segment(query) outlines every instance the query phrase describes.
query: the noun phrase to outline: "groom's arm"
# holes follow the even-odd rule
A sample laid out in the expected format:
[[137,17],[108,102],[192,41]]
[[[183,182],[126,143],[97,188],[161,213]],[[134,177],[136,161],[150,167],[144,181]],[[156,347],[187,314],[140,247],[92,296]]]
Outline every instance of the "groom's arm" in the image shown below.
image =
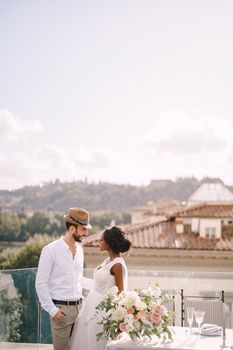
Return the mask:
[[93,279],[82,276],[81,280],[81,284],[83,289],[92,290],[94,286],[94,281]]
[[38,270],[37,270],[35,286],[38,297],[41,305],[43,309],[49,313],[51,317],[54,317],[59,310],[55,305],[52,300],[49,289],[49,284],[51,272],[53,264],[52,254],[51,253],[48,247],[44,247],[42,250],[41,255],[39,261]]

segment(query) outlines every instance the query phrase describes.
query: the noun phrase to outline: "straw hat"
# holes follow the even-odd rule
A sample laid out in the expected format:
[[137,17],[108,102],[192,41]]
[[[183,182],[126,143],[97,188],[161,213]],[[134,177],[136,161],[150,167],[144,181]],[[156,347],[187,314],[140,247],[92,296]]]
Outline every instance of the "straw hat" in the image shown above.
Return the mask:
[[85,209],[79,208],[71,208],[67,211],[69,212],[65,215],[64,216],[65,221],[75,225],[79,224],[83,226],[88,229],[92,228],[92,227],[89,222],[89,213]]

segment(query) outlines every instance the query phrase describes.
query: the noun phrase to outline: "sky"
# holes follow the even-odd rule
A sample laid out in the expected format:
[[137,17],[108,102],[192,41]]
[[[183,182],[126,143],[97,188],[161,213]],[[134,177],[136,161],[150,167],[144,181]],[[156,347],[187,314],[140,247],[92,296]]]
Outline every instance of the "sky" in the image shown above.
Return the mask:
[[153,179],[173,179],[193,176],[199,179],[206,176],[221,178],[225,183],[233,186],[233,0],[48,0],[0,0],[0,189],[12,190],[27,185],[38,185],[58,179],[62,181],[105,181],[122,184],[146,185]]

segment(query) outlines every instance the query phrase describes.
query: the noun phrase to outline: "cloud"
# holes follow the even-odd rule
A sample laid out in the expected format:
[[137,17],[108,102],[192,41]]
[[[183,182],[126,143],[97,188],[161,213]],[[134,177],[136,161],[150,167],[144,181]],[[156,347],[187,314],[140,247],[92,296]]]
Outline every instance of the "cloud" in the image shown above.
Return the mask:
[[10,153],[3,150],[0,154],[0,188],[16,188],[21,186],[41,183],[58,178],[64,181],[71,181],[83,179],[87,176],[93,180],[101,179],[104,172],[108,172],[108,168],[111,164],[111,152],[107,152],[102,149],[91,149],[81,148],[75,149],[66,148],[53,144],[47,144],[41,145],[36,143],[27,148],[20,148],[20,142],[16,141],[18,146],[11,149]]
[[167,111],[160,116],[152,129],[142,138],[141,142],[149,147],[159,154],[163,153],[175,156],[185,156],[198,154],[202,152],[209,153],[216,153],[226,151],[232,143],[233,123],[221,117],[215,116],[207,116],[189,115],[182,111]]
[[19,139],[22,135],[30,134],[32,132],[40,132],[43,130],[41,125],[39,121],[38,120],[28,121],[23,120],[23,119],[12,114],[9,111],[5,110],[0,110],[0,137],[2,141],[2,139],[15,140]]
[[[139,141],[131,142],[122,149],[119,144],[106,147],[86,147],[82,145],[62,147],[56,137],[54,142],[38,122],[27,122],[20,118],[15,117],[9,112],[0,113],[0,135],[1,139],[0,158],[0,189],[11,189],[29,185],[38,184],[59,178],[63,181],[73,181],[83,179],[87,177],[89,181],[108,181],[118,183],[147,184],[151,179],[162,178],[174,178],[178,176],[196,176],[200,178],[204,176],[220,177],[231,184],[233,175],[232,159],[233,140],[232,142],[233,126],[232,122],[216,116],[202,116],[198,115],[192,116],[180,111],[175,111],[162,114],[151,129]],[[35,138],[35,131],[40,136]],[[133,126],[130,131],[133,137]],[[22,137],[27,140],[22,143]],[[7,118],[3,123],[3,116]]]
[[36,161],[45,166],[46,164],[58,168],[65,167],[70,170],[75,169],[82,167],[86,169],[95,168],[100,168],[107,167],[110,163],[109,157],[104,149],[88,149],[81,147],[74,149],[66,148],[55,145],[50,145],[46,144],[48,145],[43,145],[36,151],[35,156]]
[[[4,110],[0,110],[0,138],[1,142],[0,159],[0,188],[15,188],[27,185],[36,184],[58,178],[65,180],[77,180],[85,177],[89,175],[95,180],[95,175],[100,178],[103,171],[107,171],[110,166],[112,155],[110,151],[99,148],[94,148],[90,149],[83,147],[72,148],[68,147],[62,147],[57,143],[43,143],[46,136],[46,132],[37,120],[27,121],[14,115],[8,111]],[[40,134],[40,138],[34,137],[35,133]]]
[[231,154],[227,157],[229,158],[227,160],[231,163],[229,164],[233,164],[233,154]]
[[159,116],[152,128],[145,133],[134,147],[134,149],[128,157],[128,166],[127,170],[131,175],[131,182],[135,182],[148,183],[150,179],[166,178],[171,179],[181,176],[194,176],[200,178],[207,176],[218,177],[222,178],[222,180],[232,184],[233,173],[232,158],[233,141],[232,137],[233,131],[233,121],[218,116],[194,115],[190,115],[182,111],[169,111]]
[[196,130],[177,130],[170,134],[169,138],[165,138],[160,141],[156,143],[156,142],[152,143],[152,147],[154,145],[158,152],[169,153],[177,155],[194,154],[199,153],[204,151],[207,152],[216,152],[223,151],[226,147],[226,142],[223,138],[219,138],[219,137],[213,134],[213,130],[206,130],[200,133]]

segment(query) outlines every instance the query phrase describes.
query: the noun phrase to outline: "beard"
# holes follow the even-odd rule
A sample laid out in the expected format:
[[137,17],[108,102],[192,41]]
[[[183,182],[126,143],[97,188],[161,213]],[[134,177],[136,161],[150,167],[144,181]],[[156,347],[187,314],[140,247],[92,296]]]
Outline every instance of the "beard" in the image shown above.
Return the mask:
[[77,236],[75,233],[71,236],[73,236],[73,238],[75,241],[80,243],[81,242],[82,242],[81,238],[78,234]]

